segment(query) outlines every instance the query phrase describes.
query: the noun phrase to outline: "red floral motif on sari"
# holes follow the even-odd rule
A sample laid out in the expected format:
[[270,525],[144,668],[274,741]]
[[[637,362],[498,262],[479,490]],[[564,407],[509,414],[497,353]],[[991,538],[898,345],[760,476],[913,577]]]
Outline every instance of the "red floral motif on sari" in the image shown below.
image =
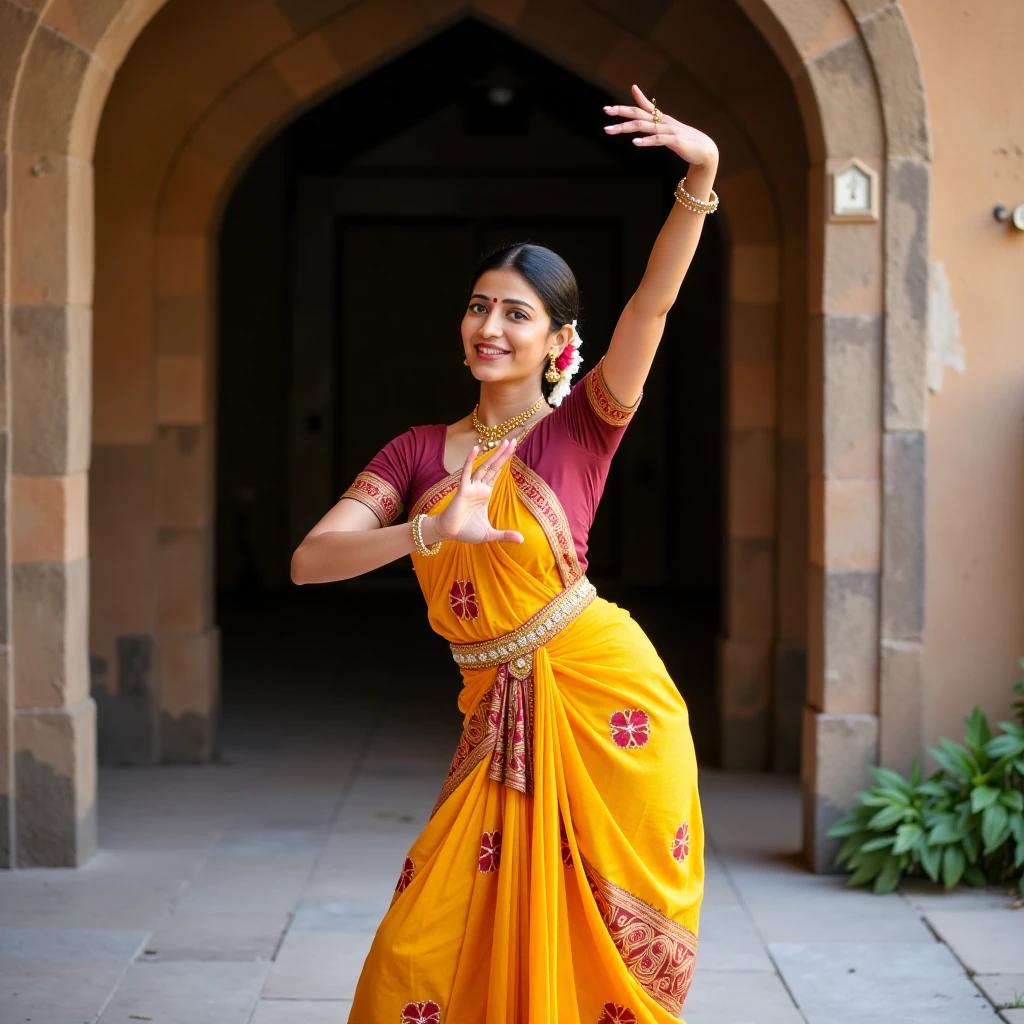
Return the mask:
[[474,586],[471,580],[456,580],[449,591],[449,603],[456,616],[465,620],[476,619],[479,614],[479,607]]
[[441,1024],[441,1011],[439,1006],[435,1001],[429,1001],[411,1002],[402,1009],[401,1024]]
[[635,1024],[637,1018],[634,1012],[629,1008],[613,1002],[609,1002],[604,1005],[603,1011],[596,1024]]
[[690,851],[690,830],[687,822],[683,822],[676,831],[672,845],[672,856],[680,863],[687,857]]
[[411,857],[406,857],[401,874],[395,889],[395,894],[401,894],[408,886],[411,882],[415,874],[415,864]]
[[496,871],[500,867],[501,844],[502,836],[500,830],[490,832],[483,832],[479,856],[479,872],[486,874]]
[[611,739],[621,749],[632,749],[644,746],[650,740],[650,723],[648,714],[640,709],[628,709],[614,712],[610,718]]

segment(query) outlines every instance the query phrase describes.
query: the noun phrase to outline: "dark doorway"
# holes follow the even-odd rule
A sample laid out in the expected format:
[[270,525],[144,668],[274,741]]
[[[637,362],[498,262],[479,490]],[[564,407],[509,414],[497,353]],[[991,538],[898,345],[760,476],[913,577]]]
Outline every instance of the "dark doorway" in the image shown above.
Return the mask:
[[[263,150],[240,183],[225,214],[220,249],[217,578],[223,656],[225,724],[242,719],[263,691],[269,709],[285,682],[329,703],[331,691],[363,685],[340,654],[340,639],[354,630],[365,648],[386,650],[399,626],[452,714],[459,681],[442,642],[431,636],[407,558],[355,581],[297,589],[287,579],[292,548],[379,448],[413,423],[452,422],[470,410],[477,394],[463,362],[458,328],[473,266],[484,251],[511,238],[546,244],[565,256],[581,284],[584,370],[603,353],[625,300],[636,286],[685,166],[665,151],[641,150],[602,132],[604,103],[619,101],[483,24],[467,19],[304,114]],[[603,595],[629,608],[651,636],[690,705],[700,758],[715,762],[714,639],[718,630],[721,533],[721,240],[711,219],[668,326],[639,414],[622,441],[590,539],[590,575]],[[428,309],[415,300],[416,292],[433,296]]]

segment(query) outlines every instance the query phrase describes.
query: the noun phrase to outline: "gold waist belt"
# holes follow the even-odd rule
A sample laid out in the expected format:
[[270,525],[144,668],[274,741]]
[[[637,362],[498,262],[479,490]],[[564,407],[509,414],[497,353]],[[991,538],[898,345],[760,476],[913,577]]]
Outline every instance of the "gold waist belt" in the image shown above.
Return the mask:
[[507,664],[511,673],[518,678],[525,678],[532,669],[532,659],[528,656],[573,621],[596,596],[596,587],[583,575],[544,606],[525,623],[516,629],[494,639],[470,644],[450,644],[454,660],[461,666],[484,668]]

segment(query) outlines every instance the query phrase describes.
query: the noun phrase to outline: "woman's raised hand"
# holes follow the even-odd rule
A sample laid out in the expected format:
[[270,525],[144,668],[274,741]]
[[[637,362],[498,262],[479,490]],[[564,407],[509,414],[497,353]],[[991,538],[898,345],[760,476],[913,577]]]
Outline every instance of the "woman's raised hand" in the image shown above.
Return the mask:
[[477,444],[471,449],[463,466],[458,490],[444,511],[439,515],[436,527],[440,538],[472,543],[505,542],[521,543],[525,540],[521,533],[511,530],[497,530],[489,523],[488,506],[494,483],[502,466],[512,456],[517,442],[506,438],[497,446],[492,455],[473,471],[473,462],[481,450]]
[[631,141],[638,146],[667,146],[689,164],[695,166],[711,162],[717,163],[719,156],[717,147],[713,140],[704,133],[675,119],[660,110],[658,123],[653,119],[654,103],[645,96],[638,86],[633,85],[632,91],[638,106],[610,105],[604,107],[605,114],[629,118],[625,122],[604,126],[607,134],[642,133]]

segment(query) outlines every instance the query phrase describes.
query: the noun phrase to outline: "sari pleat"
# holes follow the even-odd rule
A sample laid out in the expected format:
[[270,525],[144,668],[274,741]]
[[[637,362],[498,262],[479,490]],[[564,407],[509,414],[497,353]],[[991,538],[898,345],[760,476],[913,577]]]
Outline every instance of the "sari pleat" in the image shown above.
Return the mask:
[[[411,847],[391,906],[374,939],[356,990],[350,1020],[358,1024],[656,1024],[677,1021],[693,972],[703,880],[703,831],[696,785],[697,772],[685,703],[647,637],[625,610],[588,592],[568,549],[556,497],[512,458],[498,473],[488,513],[496,527],[521,531],[526,543],[475,545],[447,542],[436,557],[412,556],[432,625],[458,652],[485,651],[486,667],[462,661],[464,732],[430,821]],[[543,608],[560,609],[575,590],[587,596],[542,632],[543,613],[527,639],[522,628]],[[426,511],[438,515],[453,494],[442,487]]]

